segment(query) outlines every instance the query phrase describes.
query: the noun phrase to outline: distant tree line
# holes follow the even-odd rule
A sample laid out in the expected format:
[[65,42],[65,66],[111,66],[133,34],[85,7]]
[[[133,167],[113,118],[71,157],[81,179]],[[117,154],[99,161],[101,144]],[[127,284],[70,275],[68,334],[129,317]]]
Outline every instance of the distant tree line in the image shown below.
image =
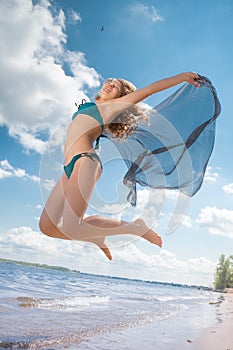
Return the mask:
[[217,264],[215,275],[214,286],[216,290],[223,290],[226,288],[233,288],[233,255],[227,257],[226,258],[224,254],[222,254],[219,259],[218,266]]

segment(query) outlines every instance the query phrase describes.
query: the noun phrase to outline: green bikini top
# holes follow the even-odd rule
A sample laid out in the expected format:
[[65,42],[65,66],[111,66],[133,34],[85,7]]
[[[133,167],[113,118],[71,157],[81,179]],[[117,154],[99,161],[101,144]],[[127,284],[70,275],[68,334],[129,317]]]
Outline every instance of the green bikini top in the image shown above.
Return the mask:
[[[75,119],[78,114],[85,114],[95,119],[99,124],[101,126],[102,132],[103,134],[104,128],[104,122],[102,117],[95,103],[93,102],[86,102],[86,100],[84,99],[82,99],[82,103],[78,106],[78,110],[73,114],[72,119],[73,120]],[[99,145],[100,137],[104,135],[100,135],[96,140],[96,142],[95,149],[99,149]]]
[[87,102],[85,101],[87,100],[83,99],[81,104],[78,106],[78,110],[73,114],[72,119],[73,120],[75,119],[78,114],[85,114],[93,118],[98,122],[102,129],[102,133],[104,130],[104,122],[102,117],[95,103],[93,102]]

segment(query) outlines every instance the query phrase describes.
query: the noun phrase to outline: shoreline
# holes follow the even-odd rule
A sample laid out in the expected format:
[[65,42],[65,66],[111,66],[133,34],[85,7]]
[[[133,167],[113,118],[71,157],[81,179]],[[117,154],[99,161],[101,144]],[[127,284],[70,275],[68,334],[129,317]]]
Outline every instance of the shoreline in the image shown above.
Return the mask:
[[[155,323],[140,324],[129,328],[115,330],[113,329],[107,333],[97,334],[79,343],[77,347],[81,350],[99,350],[103,349],[108,350],[114,350],[119,349],[123,350],[136,349],[152,350],[156,349],[161,350],[194,350],[193,346],[197,344],[197,340],[204,330],[207,329],[216,323],[216,309],[218,309],[223,302],[222,296],[219,292],[219,298],[210,298],[206,300],[206,303],[198,304],[190,307],[173,317],[166,318]],[[203,348],[196,347],[195,350],[209,349],[213,350],[214,349],[208,346],[204,346]],[[77,346],[74,344],[67,348],[70,350],[76,350]],[[227,350],[227,348],[216,348],[216,350]],[[231,346],[230,350],[233,350]]]
[[217,314],[217,321],[215,325],[204,329],[200,332],[198,336],[193,343],[192,350],[204,350],[208,349],[215,350],[233,350],[233,288],[228,288],[224,293],[222,302],[215,305],[218,307]]

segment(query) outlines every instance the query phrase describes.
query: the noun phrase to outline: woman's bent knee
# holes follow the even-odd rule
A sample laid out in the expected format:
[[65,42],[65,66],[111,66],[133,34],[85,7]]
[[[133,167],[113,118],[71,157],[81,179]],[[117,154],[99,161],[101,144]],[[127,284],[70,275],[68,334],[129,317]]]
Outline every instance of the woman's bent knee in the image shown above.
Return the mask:
[[52,230],[53,232],[53,226],[54,226],[49,218],[47,214],[44,209],[41,215],[39,222],[39,228],[42,233],[48,236],[53,237]]

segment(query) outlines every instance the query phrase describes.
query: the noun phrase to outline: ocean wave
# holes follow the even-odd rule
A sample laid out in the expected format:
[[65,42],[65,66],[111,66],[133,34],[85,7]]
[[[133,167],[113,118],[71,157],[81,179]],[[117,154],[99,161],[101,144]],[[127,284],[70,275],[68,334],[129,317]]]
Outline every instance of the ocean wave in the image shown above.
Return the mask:
[[172,295],[168,296],[145,296],[131,297],[131,300],[138,301],[156,301],[160,302],[177,301],[187,300],[191,301],[198,300],[207,299],[210,297],[207,295],[200,295],[200,294],[196,296],[170,296]]
[[30,343],[22,341],[23,342],[11,341],[0,341],[0,349],[26,349],[30,348]]
[[157,297],[157,300],[163,302],[171,301],[182,300],[190,300],[188,301],[197,300],[206,299],[209,297],[205,296],[197,295],[199,296],[171,296]]
[[100,296],[92,295],[94,296],[78,297],[72,297],[50,298],[44,298],[38,299],[40,298],[24,297],[25,296],[17,297],[17,301],[20,301],[19,305],[20,307],[29,308],[34,308],[54,310],[58,310],[62,309],[68,311],[76,309],[80,307],[86,307],[90,306],[94,304],[105,304],[109,302],[109,297],[107,296]]

